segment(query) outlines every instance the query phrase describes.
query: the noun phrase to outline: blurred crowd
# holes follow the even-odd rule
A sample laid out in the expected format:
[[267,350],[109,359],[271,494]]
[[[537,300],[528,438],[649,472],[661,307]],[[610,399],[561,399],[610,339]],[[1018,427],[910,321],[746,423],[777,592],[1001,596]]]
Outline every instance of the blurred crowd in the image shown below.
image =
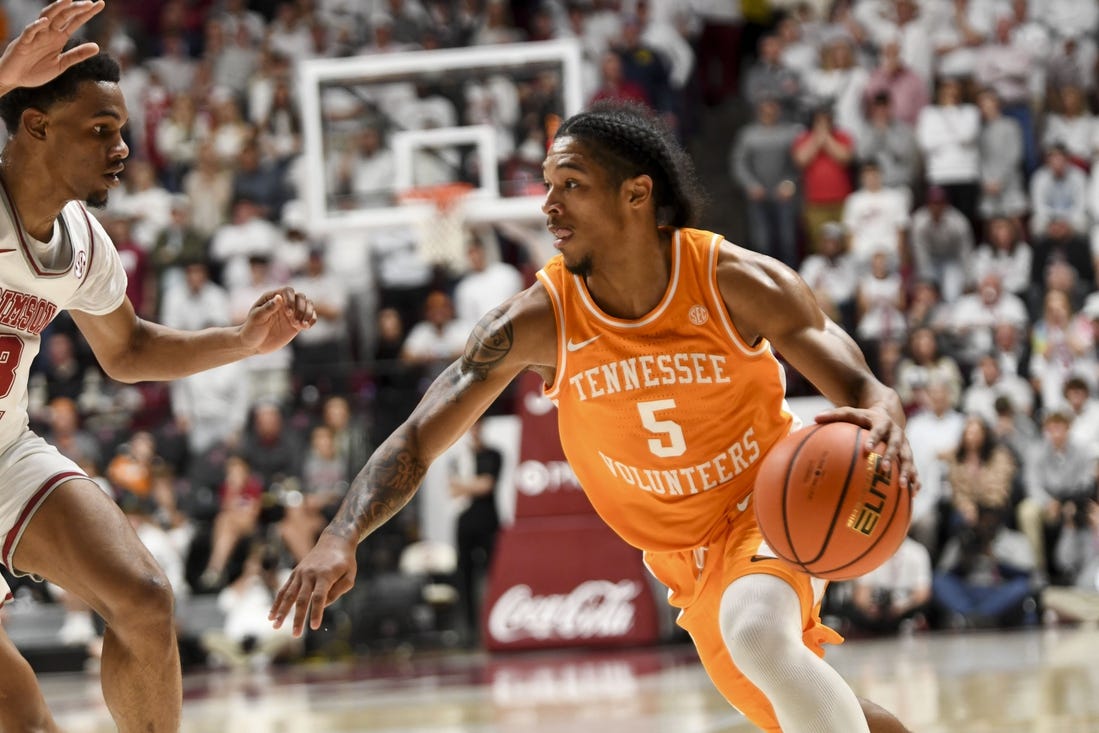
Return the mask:
[[[747,123],[727,133],[734,202],[748,223],[746,245],[799,269],[825,310],[859,341],[879,378],[896,388],[911,416],[908,429],[924,489],[916,499],[911,537],[894,560],[860,582],[834,585],[828,606],[856,630],[1099,620],[1099,372],[1096,343],[1099,332],[1099,174],[1091,175],[1099,139],[1096,75],[1099,3],[1075,0],[841,0],[792,3],[689,0],[112,0],[89,33],[120,61],[130,120],[125,132],[131,151],[123,182],[100,215],[128,268],[130,298],[141,315],[184,329],[239,322],[262,291],[288,283],[315,299],[319,322],[283,350],[167,384],[122,385],[105,378],[73,323],[62,316],[47,330],[31,382],[30,410],[35,427],[112,492],[176,573],[178,595],[252,591],[259,610],[280,572],[307,552],[371,450],[406,417],[431,379],[461,352],[472,323],[524,285],[546,255],[529,233],[501,226],[465,232],[460,256],[443,264],[425,260],[415,232],[405,228],[324,235],[309,230],[303,208],[302,117],[294,65],[306,59],[571,38],[581,42],[584,98],[634,100],[659,111],[691,149],[709,109],[743,108]],[[482,123],[498,129],[498,163],[507,196],[541,190],[540,165],[559,100],[538,87],[541,81],[460,88],[410,85],[380,100],[322,99],[324,122],[344,136],[325,162],[328,192],[342,206],[386,206],[394,200],[395,161],[388,137],[399,130]],[[418,533],[415,505],[362,546],[361,573],[392,572]],[[39,13],[41,0],[7,0],[0,35],[11,35]],[[790,373],[790,394],[810,394],[811,387]],[[507,393],[490,412],[513,410]]]
[[1099,619],[1099,508],[1096,491],[1099,444],[1099,294],[1095,294],[1099,254],[1099,123],[1094,116],[1099,5],[1093,2],[1004,0],[834,2],[823,15],[807,2],[790,8],[758,39],[757,54],[744,73],[742,91],[755,116],[738,133],[730,151],[729,174],[745,196],[749,245],[798,269],[827,313],[856,337],[881,380],[896,388],[910,416],[907,430],[924,488],[915,500],[911,540],[887,566],[858,582],[833,588],[834,605],[859,628],[896,629],[900,625],[978,626]]

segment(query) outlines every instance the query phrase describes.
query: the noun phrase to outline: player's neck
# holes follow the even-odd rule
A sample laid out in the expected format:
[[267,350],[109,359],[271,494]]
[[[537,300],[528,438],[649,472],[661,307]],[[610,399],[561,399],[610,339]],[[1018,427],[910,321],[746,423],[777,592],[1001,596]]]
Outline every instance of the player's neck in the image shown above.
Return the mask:
[[628,232],[621,240],[623,245],[604,252],[594,261],[592,272],[586,279],[588,291],[602,310],[611,316],[627,319],[639,318],[654,310],[666,293],[671,271],[671,232],[667,230],[651,230],[651,234],[631,236]]
[[23,157],[22,152],[9,145],[0,155],[0,179],[18,216],[19,222],[29,235],[40,241],[47,241],[51,238],[55,221],[67,200],[59,194],[57,185],[46,170],[36,175],[36,167]]

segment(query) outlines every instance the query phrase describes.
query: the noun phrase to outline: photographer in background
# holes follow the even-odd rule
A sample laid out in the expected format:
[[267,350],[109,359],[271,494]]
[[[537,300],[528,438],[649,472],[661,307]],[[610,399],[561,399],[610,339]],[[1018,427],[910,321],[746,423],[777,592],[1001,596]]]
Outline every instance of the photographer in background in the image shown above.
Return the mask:
[[852,581],[852,595],[849,615],[855,628],[860,631],[877,634],[894,633],[905,628],[927,628],[927,614],[932,596],[932,564],[928,548],[908,536],[893,556],[878,568]]
[[280,565],[278,551],[270,545],[258,542],[250,550],[240,575],[219,592],[217,606],[225,614],[224,627],[207,631],[202,638],[203,647],[209,652],[211,665],[220,666],[264,668],[272,662],[293,657],[302,650],[301,640],[294,638],[288,627],[281,630],[272,628],[266,617],[276,590],[289,575],[289,569]]
[[1034,554],[1025,537],[1019,532],[1009,529],[1005,523],[1006,514],[1000,509],[978,506],[975,523],[960,530],[945,545],[933,583],[933,594],[936,603],[945,614],[945,626],[955,629],[978,628],[1002,628],[1026,620],[1026,602],[1033,592]]

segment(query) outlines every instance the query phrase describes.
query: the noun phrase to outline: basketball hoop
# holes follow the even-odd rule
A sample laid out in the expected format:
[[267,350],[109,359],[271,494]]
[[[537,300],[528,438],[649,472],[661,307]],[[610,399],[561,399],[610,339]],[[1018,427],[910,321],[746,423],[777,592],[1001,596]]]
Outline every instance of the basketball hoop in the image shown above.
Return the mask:
[[403,205],[430,204],[433,210],[428,216],[418,221],[416,225],[421,256],[429,263],[445,266],[453,271],[464,271],[466,264],[466,254],[465,199],[474,188],[472,184],[459,182],[441,184],[411,188],[397,195],[398,201]]

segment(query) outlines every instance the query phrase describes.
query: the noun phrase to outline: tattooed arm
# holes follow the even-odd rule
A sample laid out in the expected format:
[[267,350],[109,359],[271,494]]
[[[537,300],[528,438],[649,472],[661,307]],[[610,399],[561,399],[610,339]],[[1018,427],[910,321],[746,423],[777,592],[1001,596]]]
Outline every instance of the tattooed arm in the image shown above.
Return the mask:
[[538,283],[484,316],[470,334],[464,353],[433,382],[409,418],[380,445],[352,483],[336,516],[322,533],[315,547],[298,565],[276,596],[269,616],[278,629],[293,608],[293,633],[300,636],[308,614],[310,628],[319,629],[324,608],[349,590],[356,579],[355,551],[357,544],[396,514],[413,496],[432,462],[463,435],[519,373],[530,368],[551,379],[556,357],[556,323],[547,293]]

